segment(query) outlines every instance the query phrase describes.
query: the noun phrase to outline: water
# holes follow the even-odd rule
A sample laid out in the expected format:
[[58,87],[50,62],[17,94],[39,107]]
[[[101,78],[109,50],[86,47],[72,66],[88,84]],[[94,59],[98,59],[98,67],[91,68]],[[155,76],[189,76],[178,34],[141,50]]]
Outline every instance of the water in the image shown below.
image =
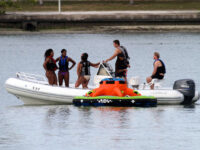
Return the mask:
[[[1,67],[0,79],[0,149],[4,150],[27,149],[33,150],[56,149],[70,149],[77,150],[81,149],[94,150],[92,149],[101,150],[131,149],[138,150],[153,150],[157,149],[168,150],[174,149],[179,150],[185,149],[198,150],[200,146],[199,140],[200,138],[200,106],[198,103],[193,107],[186,108],[182,106],[159,106],[155,108],[114,108],[110,107],[98,108],[78,108],[71,105],[51,106],[23,106],[22,102],[12,95],[8,94],[5,90],[4,85],[5,80],[9,77],[15,76],[16,72],[20,71],[41,74],[45,74],[42,65],[44,60],[43,56],[44,52],[47,48],[53,48],[55,52],[55,56],[59,57],[61,48],[67,48],[69,56],[78,62],[82,52],[89,52],[89,60],[94,63],[109,58],[114,51],[112,44],[113,39],[119,39],[124,46],[128,49],[131,60],[131,68],[128,73],[128,77],[135,76],[141,76],[142,83],[152,72],[152,65],[153,61],[152,56],[154,51],[160,52],[162,60],[166,63],[167,71],[165,82],[165,86],[172,86],[175,80],[185,78],[191,78],[195,80],[197,89],[200,90],[200,82],[199,78],[200,74],[199,63],[200,51],[200,33],[132,33],[130,34],[46,34],[24,35],[0,35],[0,69]],[[77,78],[76,73],[76,67],[70,73],[70,82],[74,83]],[[93,76],[97,70],[92,68]],[[111,61],[113,67],[115,61]]]

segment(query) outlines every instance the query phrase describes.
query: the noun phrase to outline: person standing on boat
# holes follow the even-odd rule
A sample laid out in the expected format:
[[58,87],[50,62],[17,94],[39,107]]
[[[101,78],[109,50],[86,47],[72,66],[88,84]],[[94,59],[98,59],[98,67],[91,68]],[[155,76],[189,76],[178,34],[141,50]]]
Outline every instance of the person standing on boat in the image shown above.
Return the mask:
[[82,84],[83,89],[84,88],[88,88],[88,84],[90,79],[90,66],[97,68],[98,68],[98,67],[100,63],[101,62],[95,63],[97,64],[92,63],[89,61],[88,60],[88,55],[87,53],[83,53],[81,56],[81,60],[78,64],[77,71],[78,78],[75,84],[76,89],[77,88]]
[[[166,72],[166,70],[164,62],[160,59],[158,58],[160,58],[160,54],[158,52],[154,52],[154,54],[153,59],[155,60],[153,65],[154,67],[153,71],[151,76],[146,78],[147,83],[149,83],[153,80],[151,79],[163,79]],[[154,89],[154,85],[151,85],[151,89]]]
[[43,66],[46,72],[46,76],[50,85],[57,85],[57,77],[55,73],[55,72],[58,68],[56,64],[56,60],[54,60],[53,55],[54,57],[54,53],[52,49],[48,49],[48,51],[47,49],[44,55],[45,59]]
[[114,54],[108,59],[104,61],[105,63],[112,60],[116,57],[117,57],[117,59],[115,65],[115,77],[121,77],[126,79],[127,73],[127,68],[130,67],[129,62],[130,56],[129,58],[128,53],[125,47],[124,46],[120,46],[120,41],[118,40],[114,40],[113,43],[114,47],[116,48]]
[[[75,66],[76,62],[71,58],[67,56],[67,51],[66,49],[62,49],[61,52],[61,56],[56,59],[56,61],[59,61],[59,70],[58,74],[59,86],[62,86],[63,82],[64,79],[65,82],[65,86],[68,87],[69,87],[69,70],[70,70]],[[69,67],[69,62],[73,63],[72,64],[70,68]]]

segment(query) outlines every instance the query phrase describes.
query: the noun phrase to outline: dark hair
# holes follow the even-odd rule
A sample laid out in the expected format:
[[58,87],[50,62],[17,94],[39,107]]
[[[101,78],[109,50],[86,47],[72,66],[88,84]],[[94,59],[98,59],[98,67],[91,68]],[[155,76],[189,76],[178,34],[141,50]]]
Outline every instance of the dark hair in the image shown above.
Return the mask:
[[118,40],[117,40],[112,41],[116,44],[120,45],[120,41]]
[[46,58],[50,56],[51,54],[52,51],[53,53],[53,49],[47,49],[45,52],[44,57]]
[[88,54],[87,53],[83,53],[81,58],[83,62],[84,61],[87,61],[88,57]]
[[68,51],[66,49],[62,49],[61,52],[61,53],[66,52]]

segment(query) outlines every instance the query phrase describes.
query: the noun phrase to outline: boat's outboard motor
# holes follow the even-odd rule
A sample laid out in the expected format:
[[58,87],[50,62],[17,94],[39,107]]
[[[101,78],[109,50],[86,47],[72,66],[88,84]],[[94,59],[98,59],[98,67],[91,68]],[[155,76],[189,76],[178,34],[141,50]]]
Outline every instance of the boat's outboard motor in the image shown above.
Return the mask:
[[184,101],[180,104],[188,105],[186,104],[191,104],[192,102],[192,100],[195,95],[195,84],[193,80],[189,79],[183,79],[175,81],[173,88],[174,90],[178,90],[180,92],[184,95]]

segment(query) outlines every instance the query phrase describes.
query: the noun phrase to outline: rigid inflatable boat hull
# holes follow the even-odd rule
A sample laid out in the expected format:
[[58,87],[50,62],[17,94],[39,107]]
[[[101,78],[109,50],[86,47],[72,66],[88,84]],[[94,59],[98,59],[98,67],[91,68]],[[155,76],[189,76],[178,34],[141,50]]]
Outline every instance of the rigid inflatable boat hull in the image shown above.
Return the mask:
[[178,91],[174,90],[163,90],[159,89],[161,90],[138,90],[139,93],[141,93],[141,95],[149,96],[153,96],[157,98],[158,102],[158,104],[170,104],[168,105],[180,104],[184,99],[184,98],[183,94]]
[[[72,104],[72,101],[75,96],[82,96],[86,94],[86,93],[90,91],[89,89],[83,89],[67,88],[55,86],[51,86],[47,84],[41,84],[28,81],[26,81],[16,78],[9,78],[6,82],[5,84],[6,90],[10,93],[14,95],[18,98],[23,101],[25,105],[31,105],[52,104]],[[157,98],[157,102],[160,106],[160,104],[171,105],[169,104],[175,105],[180,104],[183,102],[184,98],[183,94],[176,90],[164,90],[158,89],[160,90],[138,90],[138,92],[142,94],[144,96],[153,96]],[[199,93],[200,92],[196,91],[195,96],[192,101],[195,102],[199,99]]]
[[35,83],[29,82],[14,78],[9,78],[6,82],[5,84],[6,90],[10,93],[14,95],[18,98],[23,101],[25,105],[33,105],[52,104],[72,104],[72,101],[73,97],[78,96],[78,95],[81,96],[88,92],[88,90],[79,89],[69,88],[65,88],[56,86],[52,86],[48,85]]

